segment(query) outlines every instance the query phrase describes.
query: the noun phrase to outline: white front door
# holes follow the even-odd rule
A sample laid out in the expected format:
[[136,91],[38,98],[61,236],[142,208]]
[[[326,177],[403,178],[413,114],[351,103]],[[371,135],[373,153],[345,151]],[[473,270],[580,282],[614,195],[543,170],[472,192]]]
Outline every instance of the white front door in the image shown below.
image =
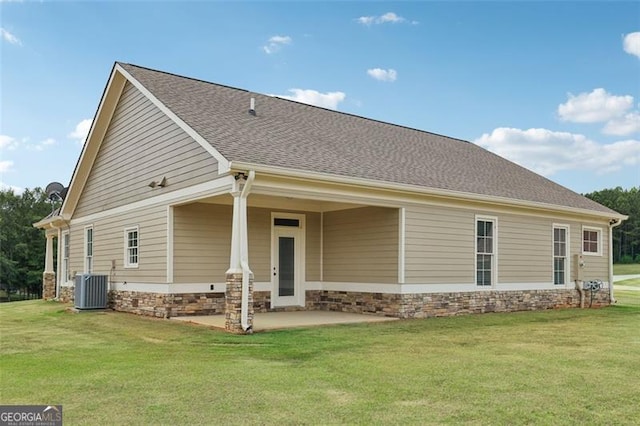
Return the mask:
[[272,266],[272,306],[304,306],[305,298],[303,285],[304,275],[304,215],[284,213],[272,213]]

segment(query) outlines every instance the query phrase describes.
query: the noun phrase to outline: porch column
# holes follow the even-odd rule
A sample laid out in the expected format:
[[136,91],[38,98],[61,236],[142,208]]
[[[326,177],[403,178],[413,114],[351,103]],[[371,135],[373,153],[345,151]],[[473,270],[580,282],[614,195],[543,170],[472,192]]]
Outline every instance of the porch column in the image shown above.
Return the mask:
[[47,231],[46,236],[45,269],[43,273],[43,300],[50,300],[56,298],[56,280],[54,268],[53,253],[53,240],[55,236]]
[[248,265],[247,204],[246,200],[250,187],[250,181],[246,181],[243,175],[238,175],[231,193],[234,199],[233,208],[230,266],[226,273],[225,316],[225,330],[234,333],[250,333],[253,325],[253,275]]

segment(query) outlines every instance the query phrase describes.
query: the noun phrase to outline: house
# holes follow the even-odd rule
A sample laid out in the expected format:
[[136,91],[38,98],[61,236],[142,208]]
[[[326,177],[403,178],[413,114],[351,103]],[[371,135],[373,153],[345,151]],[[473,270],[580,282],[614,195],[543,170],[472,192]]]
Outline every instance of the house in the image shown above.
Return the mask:
[[[582,280],[601,279],[607,289],[596,293],[594,303],[602,305],[612,302],[611,230],[625,220],[624,216],[466,141],[123,63],[115,63],[60,211],[33,225],[46,230],[47,254],[43,279],[45,298],[72,299],[75,275],[90,273],[108,276],[110,304],[115,310],[162,317],[201,314],[226,314],[226,329],[237,333],[251,329],[253,313],[280,310],[330,310],[410,318],[499,311],[512,311],[577,306],[585,295],[580,286]],[[53,244],[58,244],[57,268],[53,258]]]

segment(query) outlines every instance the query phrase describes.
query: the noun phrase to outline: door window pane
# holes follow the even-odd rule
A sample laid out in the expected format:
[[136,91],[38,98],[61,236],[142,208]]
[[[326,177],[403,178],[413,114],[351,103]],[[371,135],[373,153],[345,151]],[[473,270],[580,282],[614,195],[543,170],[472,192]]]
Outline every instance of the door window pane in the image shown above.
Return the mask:
[[292,237],[279,237],[279,273],[278,296],[294,296],[295,274],[294,266],[295,262],[295,239]]

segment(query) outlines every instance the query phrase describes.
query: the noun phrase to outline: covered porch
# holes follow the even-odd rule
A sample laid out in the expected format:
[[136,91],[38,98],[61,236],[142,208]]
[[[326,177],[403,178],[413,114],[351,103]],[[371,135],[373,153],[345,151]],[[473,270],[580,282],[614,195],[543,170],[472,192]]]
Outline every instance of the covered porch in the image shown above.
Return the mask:
[[372,299],[379,293],[391,293],[402,281],[402,211],[401,207],[379,205],[373,199],[314,187],[308,184],[294,188],[289,182],[269,180],[262,176],[251,183],[251,177],[241,175],[230,192],[175,205],[170,208],[170,235],[171,271],[168,280],[174,290],[193,288],[196,283],[210,283],[210,290],[225,292],[224,316],[212,316],[206,320],[218,324],[223,323],[228,331],[245,332],[258,326],[258,315],[280,311],[327,311],[374,314],[373,318],[391,315]]

